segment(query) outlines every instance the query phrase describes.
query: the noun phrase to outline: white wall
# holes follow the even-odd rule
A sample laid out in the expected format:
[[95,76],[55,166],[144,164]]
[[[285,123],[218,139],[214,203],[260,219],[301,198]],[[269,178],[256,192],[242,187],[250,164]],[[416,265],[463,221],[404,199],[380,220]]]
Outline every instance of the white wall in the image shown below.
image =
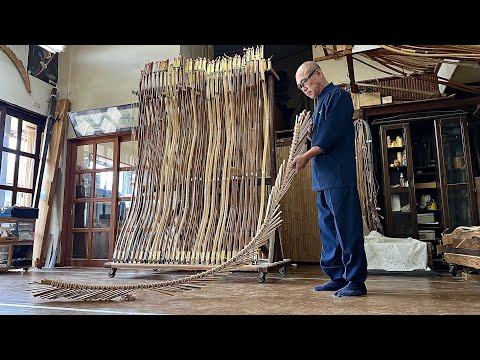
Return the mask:
[[[48,115],[48,103],[53,86],[41,80],[29,75],[31,89],[31,93],[28,92],[20,74],[14,64],[3,51],[0,51],[0,99],[7,102],[43,115]],[[7,45],[16,55],[21,62],[22,60],[25,70],[28,63],[28,57],[29,45]]]
[[65,76],[70,79],[66,90],[71,101],[71,111],[78,111],[132,103],[132,90],[137,91],[141,71],[146,63],[159,60],[172,59],[180,54],[180,45],[71,45],[69,54],[70,60],[70,69],[63,69],[67,74],[62,73],[58,76]]

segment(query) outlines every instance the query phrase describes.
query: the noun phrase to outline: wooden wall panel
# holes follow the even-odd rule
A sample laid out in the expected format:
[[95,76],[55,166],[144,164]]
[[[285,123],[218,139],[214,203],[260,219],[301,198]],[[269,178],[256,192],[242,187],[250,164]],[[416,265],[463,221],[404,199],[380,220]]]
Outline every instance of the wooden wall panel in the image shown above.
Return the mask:
[[[316,195],[312,188],[311,162],[301,171],[295,177],[291,186],[281,201],[282,218],[283,222],[279,230],[284,258],[302,262],[319,262],[321,249],[321,244],[319,227],[317,218]],[[288,159],[290,144],[287,140],[284,144],[277,144],[276,149],[276,158],[277,170],[283,161]]]

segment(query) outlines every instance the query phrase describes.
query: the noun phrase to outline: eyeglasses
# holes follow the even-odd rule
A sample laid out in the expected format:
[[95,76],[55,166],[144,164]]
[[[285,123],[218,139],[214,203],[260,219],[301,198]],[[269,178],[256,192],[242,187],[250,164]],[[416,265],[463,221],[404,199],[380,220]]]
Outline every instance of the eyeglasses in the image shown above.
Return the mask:
[[311,73],[298,84],[297,85],[298,89],[303,91],[304,88],[306,83],[312,76],[316,71],[317,69],[316,67]]

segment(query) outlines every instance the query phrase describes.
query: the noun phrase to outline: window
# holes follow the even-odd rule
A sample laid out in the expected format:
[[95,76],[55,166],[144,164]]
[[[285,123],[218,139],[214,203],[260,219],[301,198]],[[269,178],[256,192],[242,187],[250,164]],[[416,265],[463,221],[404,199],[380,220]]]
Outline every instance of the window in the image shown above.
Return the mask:
[[0,138],[2,142],[0,166],[0,207],[17,205],[31,207],[33,203],[37,174],[39,168],[41,135],[45,124],[46,117],[31,112],[0,101]]

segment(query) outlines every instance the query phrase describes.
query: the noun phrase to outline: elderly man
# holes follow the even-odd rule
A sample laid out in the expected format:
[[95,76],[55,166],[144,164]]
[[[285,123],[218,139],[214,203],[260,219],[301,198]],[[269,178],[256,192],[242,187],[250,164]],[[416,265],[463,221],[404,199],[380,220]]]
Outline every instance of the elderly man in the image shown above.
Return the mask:
[[337,297],[366,295],[367,262],[364,245],[362,218],[356,180],[355,143],[353,119],[353,107],[351,97],[347,92],[327,81],[317,63],[308,60],[298,68],[295,76],[298,87],[308,97],[317,101],[313,117],[313,125],[309,135],[312,146],[307,152],[296,157],[291,164],[297,174],[312,159],[312,169],[313,189],[316,193],[318,214],[322,245],[320,264],[323,271],[330,279],[327,283],[313,287],[315,291],[334,291],[333,295]]

